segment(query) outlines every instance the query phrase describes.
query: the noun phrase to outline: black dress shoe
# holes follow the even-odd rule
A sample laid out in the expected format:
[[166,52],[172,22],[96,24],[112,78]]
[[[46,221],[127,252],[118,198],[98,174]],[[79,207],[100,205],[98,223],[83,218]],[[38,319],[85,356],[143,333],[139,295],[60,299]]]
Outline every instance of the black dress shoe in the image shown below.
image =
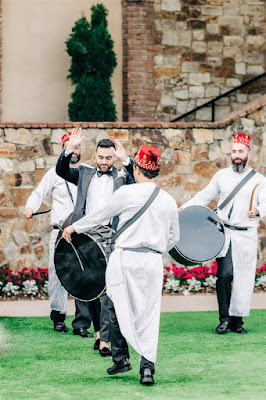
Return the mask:
[[225,334],[230,327],[229,325],[230,321],[226,321],[224,322],[219,324],[216,328],[216,332],[220,334]]
[[100,355],[104,357],[108,357],[112,356],[112,353],[110,349],[106,347],[101,348],[103,349],[99,349]]
[[229,329],[233,332],[241,334],[247,334],[247,331],[241,326],[237,327],[232,327]]
[[100,343],[100,339],[96,339],[96,340],[94,344],[94,350],[99,350]]
[[141,372],[140,384],[147,385],[153,385],[154,383],[153,375],[150,368],[144,368]]
[[118,373],[121,373],[126,372],[132,369],[132,367],[127,358],[126,358],[117,363],[113,363],[115,364],[111,367],[107,369],[107,373],[110,375],[114,375]]
[[64,322],[58,322],[54,323],[54,330],[60,332],[68,332],[68,328],[66,326]]
[[93,336],[93,334],[89,333],[91,332],[88,332],[86,328],[77,328],[79,329],[74,329],[73,332],[74,335],[78,335],[82,337],[88,337],[92,338]]

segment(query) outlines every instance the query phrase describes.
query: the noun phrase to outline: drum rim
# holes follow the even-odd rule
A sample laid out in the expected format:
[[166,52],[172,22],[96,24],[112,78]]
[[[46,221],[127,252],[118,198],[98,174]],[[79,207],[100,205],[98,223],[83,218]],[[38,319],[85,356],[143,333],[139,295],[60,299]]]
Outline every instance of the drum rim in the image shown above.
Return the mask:
[[[223,243],[219,252],[214,256],[206,260],[204,260],[201,262],[197,260],[193,260],[190,258],[186,256],[178,249],[176,249],[177,245],[176,245],[172,248],[175,248],[182,257],[187,260],[191,262],[196,263],[203,264],[201,263],[207,262],[211,260],[216,258],[217,256],[222,250],[224,246],[225,242],[225,234],[224,232],[223,239]],[[192,205],[183,209],[180,213],[185,211],[185,210],[193,207],[194,209],[195,207],[207,209],[209,211],[210,211],[216,216],[223,227],[225,233],[225,230],[224,223],[222,220],[214,211],[208,207],[200,205]],[[178,245],[178,242],[177,243]]]
[[[95,300],[101,297],[106,290],[106,284],[103,289],[98,295],[91,299],[87,300],[81,299],[75,296],[74,296],[67,291],[68,294],[75,299],[85,302],[90,302]],[[107,257],[104,250],[102,245],[93,238],[92,235],[87,232],[83,232],[83,234],[84,234],[92,239],[97,245],[100,249],[105,258],[106,266],[107,268]],[[55,251],[56,249],[61,239],[66,240],[61,236],[56,244],[56,246]],[[55,252],[54,251],[54,256],[55,254]],[[112,229],[111,227],[110,229]]]

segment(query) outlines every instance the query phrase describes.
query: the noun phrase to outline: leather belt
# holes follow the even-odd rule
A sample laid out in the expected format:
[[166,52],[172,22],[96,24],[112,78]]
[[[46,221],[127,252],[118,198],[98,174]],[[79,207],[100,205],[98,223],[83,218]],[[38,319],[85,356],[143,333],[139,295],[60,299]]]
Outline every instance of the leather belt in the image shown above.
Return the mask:
[[153,249],[151,249],[147,247],[142,247],[134,248],[124,247],[121,249],[128,251],[141,252],[148,253],[146,252],[151,252],[159,254],[163,254],[162,253]]
[[224,226],[230,229],[230,230],[241,231],[246,231],[250,228],[246,227],[240,227],[234,226],[224,223]]

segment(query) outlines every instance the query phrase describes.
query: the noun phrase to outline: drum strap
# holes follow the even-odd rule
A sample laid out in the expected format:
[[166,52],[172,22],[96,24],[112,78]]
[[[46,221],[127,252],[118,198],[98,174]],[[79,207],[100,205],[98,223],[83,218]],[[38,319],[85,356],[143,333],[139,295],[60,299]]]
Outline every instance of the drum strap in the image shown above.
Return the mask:
[[237,193],[256,173],[256,171],[255,170],[251,170],[248,175],[245,176],[240,182],[233,190],[228,196],[222,203],[221,205],[217,207],[214,211],[217,212],[218,210],[222,210],[232,199]]
[[130,226],[142,215],[154,200],[157,196],[160,190],[157,186],[156,187],[148,200],[140,210],[129,220],[107,241],[111,244],[113,244],[118,237]]
[[69,186],[67,181],[65,179],[65,182],[67,189],[69,195],[72,203],[74,207],[74,202],[72,194]]

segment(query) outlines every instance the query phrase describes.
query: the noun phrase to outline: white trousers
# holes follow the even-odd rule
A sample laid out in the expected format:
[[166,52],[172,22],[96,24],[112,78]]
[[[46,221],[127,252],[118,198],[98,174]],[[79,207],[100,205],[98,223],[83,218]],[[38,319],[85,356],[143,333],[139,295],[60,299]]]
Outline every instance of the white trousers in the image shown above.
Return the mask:
[[67,310],[67,302],[68,294],[61,284],[58,278],[55,270],[54,259],[55,242],[59,232],[59,230],[55,229],[51,232],[49,247],[49,271],[48,292],[50,300],[50,308],[53,310],[58,311],[62,314],[66,314]]

